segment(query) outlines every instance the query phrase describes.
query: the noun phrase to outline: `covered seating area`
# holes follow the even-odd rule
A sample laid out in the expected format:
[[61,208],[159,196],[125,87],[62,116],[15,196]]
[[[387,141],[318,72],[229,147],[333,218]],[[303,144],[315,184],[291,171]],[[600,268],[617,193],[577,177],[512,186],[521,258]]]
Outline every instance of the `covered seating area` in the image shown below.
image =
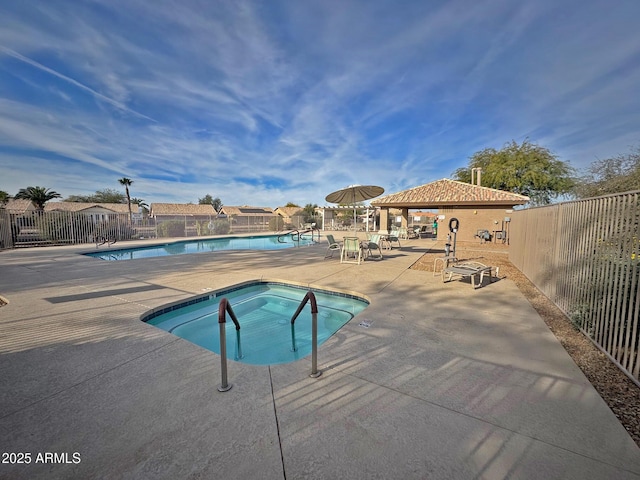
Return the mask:
[[[398,238],[408,238],[417,232],[409,230],[409,210],[437,210],[437,221],[434,234],[436,240],[445,238],[450,231],[446,228],[437,228],[437,224],[445,227],[452,218],[457,218],[461,226],[457,236],[460,241],[477,241],[477,231],[482,230],[499,232],[501,241],[508,244],[508,235],[510,216],[515,206],[522,205],[530,201],[527,196],[487,187],[448,179],[442,179],[427,184],[377,198],[371,202],[372,206],[380,209],[380,229],[391,232],[390,209],[397,209],[401,210],[401,224],[398,230]],[[421,238],[427,234],[421,230],[417,234]]]

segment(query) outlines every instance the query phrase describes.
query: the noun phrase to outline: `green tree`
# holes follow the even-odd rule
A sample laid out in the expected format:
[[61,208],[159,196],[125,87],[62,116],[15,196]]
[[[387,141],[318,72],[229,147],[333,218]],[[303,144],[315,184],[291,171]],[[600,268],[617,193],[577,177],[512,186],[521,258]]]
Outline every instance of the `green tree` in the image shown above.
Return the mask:
[[204,196],[206,197],[200,198],[198,199],[198,203],[201,204],[212,205],[215,211],[219,213],[223,205],[221,199],[217,197],[213,198],[210,194],[208,194]]
[[629,191],[640,190],[640,147],[635,147],[627,154],[622,154],[615,157],[602,160],[596,160],[590,165],[585,176],[581,177],[576,188],[576,195],[580,198],[592,197],[616,193],[620,193]]
[[306,204],[304,208],[303,209],[303,213],[304,223],[317,223],[316,208],[318,207],[317,204]]
[[126,203],[127,200],[125,195],[113,189],[103,189],[95,192],[95,194],[86,196],[80,195],[71,195],[64,200],[69,202],[92,203]]
[[129,186],[131,186],[133,182],[134,181],[126,177],[124,177],[118,180],[121,185],[125,186],[126,195],[129,213],[129,217],[130,223],[132,220],[131,199],[130,195]]
[[0,191],[0,208],[2,208],[8,201],[11,197],[8,193],[4,191]]
[[75,195],[71,195],[63,199],[66,202],[87,203],[94,203],[93,197],[91,196]]
[[285,208],[290,207],[298,207],[299,209],[299,205],[296,204],[292,202],[288,202],[285,206]]
[[30,200],[36,207],[39,211],[43,211],[46,202],[54,198],[61,198],[60,194],[47,188],[36,186],[34,187],[30,186],[19,191],[13,198]]
[[522,144],[512,141],[499,150],[488,148],[472,155],[468,167],[458,169],[452,174],[454,179],[471,183],[472,169],[481,168],[481,185],[528,196],[534,205],[544,205],[549,204],[558,196],[573,193],[576,183],[574,175],[574,169],[566,162],[561,161],[548,149],[525,140]]
[[205,197],[201,198],[198,199],[198,204],[205,205],[207,205],[212,204],[213,200],[213,198],[210,194],[206,194]]

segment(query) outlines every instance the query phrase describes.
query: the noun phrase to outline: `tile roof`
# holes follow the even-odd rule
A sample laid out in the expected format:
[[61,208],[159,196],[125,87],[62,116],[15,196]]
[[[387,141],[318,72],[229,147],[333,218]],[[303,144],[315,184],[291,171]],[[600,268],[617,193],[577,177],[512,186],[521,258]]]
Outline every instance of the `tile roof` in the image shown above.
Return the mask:
[[433,208],[445,206],[484,205],[488,206],[497,205],[505,205],[512,206],[525,204],[529,201],[529,197],[509,192],[447,179],[437,181],[385,196],[372,200],[372,205],[380,207]]
[[152,203],[150,207],[150,213],[152,216],[163,215],[217,215],[217,213],[211,204],[188,204],[166,203]]
[[288,218],[295,216],[303,215],[303,209],[299,207],[277,207],[274,211],[274,213],[280,214],[284,216],[285,217],[290,217]]
[[13,199],[9,199],[5,205],[5,209],[10,213],[17,214],[35,210],[35,206],[30,200],[22,199],[15,199],[11,198]]
[[[119,203],[97,203],[71,202],[60,201],[56,202],[49,202],[45,204],[45,211],[56,211],[79,212],[95,208],[99,208],[111,211],[115,213],[129,213],[128,206],[127,204]],[[137,205],[132,205],[132,211],[137,214]]]
[[[128,205],[120,203],[94,203],[76,202],[53,201],[45,203],[44,212],[56,211],[79,212],[94,208],[98,208],[116,213],[128,213]],[[22,199],[10,199],[7,203],[5,209],[11,213],[23,213],[29,211],[33,211],[36,209],[30,200]],[[137,206],[132,204],[132,208],[137,212]]]
[[262,207],[248,206],[224,206],[221,211],[222,214],[230,215],[243,216],[273,216],[274,214],[273,210],[269,207]]

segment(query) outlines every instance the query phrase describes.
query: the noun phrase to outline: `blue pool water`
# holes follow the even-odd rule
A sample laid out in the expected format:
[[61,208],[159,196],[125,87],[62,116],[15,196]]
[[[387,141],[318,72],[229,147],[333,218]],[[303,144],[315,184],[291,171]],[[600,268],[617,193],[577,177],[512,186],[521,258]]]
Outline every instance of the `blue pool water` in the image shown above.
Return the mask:
[[203,240],[197,240],[181,241],[153,246],[103,250],[84,254],[84,255],[111,261],[136,259],[163,256],[227,250],[272,250],[309,245],[314,243],[311,235],[301,235],[299,240],[295,239],[290,235],[270,235],[266,236],[234,237],[227,237]]
[[[227,298],[239,322],[242,358],[238,358],[235,326],[228,314],[225,326],[226,345],[228,357],[239,362],[257,365],[268,365],[292,362],[310,354],[312,349],[311,338],[312,315],[309,302],[295,321],[295,341],[296,351],[292,351],[293,341],[292,337],[291,318],[309,289],[273,282],[255,282],[241,287],[233,287],[192,300],[183,305],[170,307],[143,318],[148,323],[216,353],[220,354],[220,330],[218,320],[218,309],[221,298]],[[365,309],[369,304],[364,298],[324,290],[312,289],[318,305],[318,346],[323,343],[356,315]]]

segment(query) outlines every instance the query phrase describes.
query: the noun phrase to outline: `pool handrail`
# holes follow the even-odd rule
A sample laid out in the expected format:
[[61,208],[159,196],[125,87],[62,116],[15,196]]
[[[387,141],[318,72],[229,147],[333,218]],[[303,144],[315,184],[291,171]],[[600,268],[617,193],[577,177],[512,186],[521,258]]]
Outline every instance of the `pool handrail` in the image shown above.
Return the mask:
[[105,244],[110,248],[111,246],[117,242],[117,238],[115,236],[99,235],[94,235],[94,237],[96,245],[96,249]]
[[321,241],[320,240],[320,230],[316,227],[312,227],[303,230],[295,229],[279,234],[277,239],[278,243],[287,243],[283,239],[283,237],[290,235],[294,242],[300,242],[302,236],[307,233],[311,232],[311,241],[315,243],[314,236],[314,232],[317,232],[318,238],[317,242]]
[[291,319],[292,349],[294,351],[298,350],[295,343],[295,321],[303,309],[307,302],[311,302],[312,326],[312,373],[308,376],[315,378],[319,377],[323,372],[317,370],[317,318],[318,310],[316,298],[313,291],[309,290],[301,302]]
[[233,385],[228,383],[227,372],[226,332],[226,314],[228,313],[236,327],[236,346],[238,353],[238,358],[242,358],[242,353],[240,339],[240,324],[227,298],[222,298],[219,303],[218,319],[220,331],[220,345],[221,367],[222,379],[221,384],[218,388],[218,391],[225,392],[231,389]]

